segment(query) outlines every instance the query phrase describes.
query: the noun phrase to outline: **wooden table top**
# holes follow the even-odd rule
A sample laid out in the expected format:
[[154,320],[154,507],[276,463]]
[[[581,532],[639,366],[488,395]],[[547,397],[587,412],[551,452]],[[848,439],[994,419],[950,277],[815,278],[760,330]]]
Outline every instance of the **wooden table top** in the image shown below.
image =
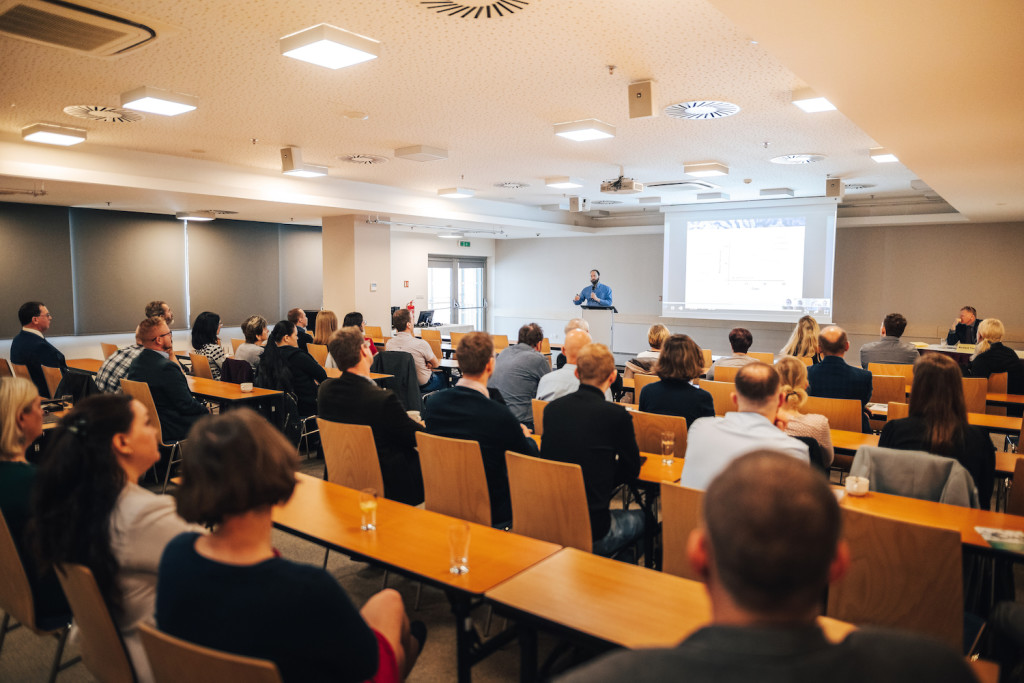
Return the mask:
[[1020,405],[1024,404],[1024,395],[1020,395],[1000,393],[986,393],[986,402],[997,405]]
[[198,377],[186,376],[190,391],[195,395],[218,401],[242,401],[274,396],[280,396],[283,392],[275,390],[271,390],[254,387],[251,392],[242,392],[240,384],[207,379]]
[[449,573],[448,530],[453,523],[463,523],[450,517],[382,498],[378,499],[377,530],[363,532],[359,527],[358,491],[298,473],[298,484],[290,501],[273,509],[273,519],[275,526],[334,548],[356,553],[415,575],[430,583],[475,594],[481,594],[560,549],[558,545],[472,523],[468,574],[454,575]]
[[[834,449],[838,451],[853,453],[861,446],[877,446],[879,441],[879,435],[832,429],[830,431]],[[1018,458],[1024,455],[997,451],[996,456],[996,470],[998,476],[1012,476]]]
[[[616,645],[628,648],[670,647],[677,644],[696,630],[708,624],[711,617],[710,602],[703,584],[664,573],[598,556],[571,548],[566,548],[486,592],[487,600]],[[853,625],[822,617],[821,622],[831,640],[838,640],[854,629]]]
[[91,374],[95,374],[98,372],[104,361],[90,358],[83,358],[79,359],[72,359],[65,361],[68,367],[79,371]]
[[664,481],[674,483],[680,480],[684,462],[684,458],[675,458],[672,465],[666,465],[662,464],[662,458],[661,454],[649,453],[642,452],[640,456],[644,456],[648,459],[642,464],[638,479],[642,482],[658,484]]

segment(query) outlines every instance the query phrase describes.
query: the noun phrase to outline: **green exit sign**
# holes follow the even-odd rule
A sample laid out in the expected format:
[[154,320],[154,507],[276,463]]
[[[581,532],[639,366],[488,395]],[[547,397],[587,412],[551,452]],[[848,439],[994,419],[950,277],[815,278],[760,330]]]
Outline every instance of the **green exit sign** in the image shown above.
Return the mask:
[[466,240],[461,240],[459,243],[459,247],[470,247],[471,245],[470,241]]

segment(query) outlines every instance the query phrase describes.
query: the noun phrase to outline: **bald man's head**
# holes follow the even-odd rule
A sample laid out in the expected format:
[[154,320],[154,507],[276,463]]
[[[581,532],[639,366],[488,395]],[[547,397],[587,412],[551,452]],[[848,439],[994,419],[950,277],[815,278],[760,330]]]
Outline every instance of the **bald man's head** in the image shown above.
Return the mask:
[[844,330],[837,326],[827,326],[821,330],[819,337],[819,346],[823,354],[833,356],[843,356],[849,347],[848,339]]
[[580,350],[586,345],[591,342],[591,337],[589,333],[581,329],[575,329],[567,333],[564,342],[562,351],[566,357],[566,362],[575,365]]

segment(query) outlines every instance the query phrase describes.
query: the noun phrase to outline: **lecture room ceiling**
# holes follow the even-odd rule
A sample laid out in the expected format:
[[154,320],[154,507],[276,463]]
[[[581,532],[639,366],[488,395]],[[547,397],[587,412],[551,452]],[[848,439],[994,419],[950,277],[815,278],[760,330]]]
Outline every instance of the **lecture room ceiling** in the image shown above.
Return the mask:
[[[501,14],[459,17],[417,0],[178,0],[106,0],[107,11],[153,21],[161,27],[155,42],[117,57],[101,58],[0,36],[0,200],[168,213],[205,209],[235,210],[242,219],[318,224],[323,216],[358,213],[428,224],[482,227],[514,235],[594,230],[659,222],[659,206],[695,202],[697,191],[660,187],[632,195],[602,195],[599,182],[623,175],[644,183],[688,180],[682,164],[714,160],[729,166],[729,175],[706,179],[733,200],[757,199],[761,189],[789,187],[799,196],[822,196],[829,174],[849,186],[845,201],[893,213],[892,204],[920,205],[944,200],[967,221],[1024,220],[1024,94],[1014,69],[1024,62],[1024,3],[1000,0],[966,3],[949,0],[864,0],[860,3],[728,0],[509,0]],[[380,58],[333,71],[281,56],[278,38],[323,22],[379,40]],[[173,118],[149,114],[135,123],[92,122],[63,113],[70,104],[119,107],[121,93],[146,85],[198,96],[199,109]],[[21,142],[20,129],[39,121],[87,129],[88,141],[67,150]],[[665,106],[703,98],[738,104],[739,114],[715,120],[680,120],[661,113]],[[576,143],[553,135],[555,123],[596,117],[616,127],[613,139]],[[329,167],[329,177],[301,180],[281,176],[281,147],[301,147],[305,162]],[[653,79],[655,117],[629,119],[628,85]],[[808,87],[831,99],[840,111],[806,114],[790,103],[792,92]],[[415,145],[447,149],[447,160],[419,162],[396,158],[393,150]],[[593,212],[582,216],[560,209],[571,192],[590,199]],[[806,165],[777,165],[769,159],[787,154],[819,154],[824,160]],[[582,177],[580,190],[547,189],[545,176]],[[472,200],[439,199],[437,189],[458,186],[476,190]],[[881,145],[897,153],[902,163],[875,164],[868,150]],[[381,156],[385,163],[358,166],[340,159],[352,154]]]

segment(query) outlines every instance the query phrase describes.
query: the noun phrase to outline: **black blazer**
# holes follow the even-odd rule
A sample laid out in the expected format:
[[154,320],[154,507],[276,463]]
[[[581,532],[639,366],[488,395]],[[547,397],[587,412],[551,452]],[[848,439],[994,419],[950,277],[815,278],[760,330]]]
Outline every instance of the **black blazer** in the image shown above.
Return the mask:
[[320,418],[336,422],[371,426],[384,481],[386,498],[417,506],[424,498],[422,475],[416,447],[416,432],[422,430],[421,426],[410,418],[394,393],[378,387],[366,378],[345,371],[340,378],[326,380],[319,388],[317,414]]
[[646,385],[640,393],[639,409],[644,412],[685,417],[688,428],[696,418],[715,416],[714,403],[710,393],[683,380],[675,379],[663,379]]
[[41,368],[42,365],[61,369],[63,374],[67,369],[64,355],[45,339],[35,334],[22,330],[13,338],[10,349],[10,362],[26,366],[33,381],[42,397],[51,397],[50,392]]
[[304,329],[297,327],[298,335],[297,342],[298,340],[298,348],[303,352],[308,353],[307,345],[313,342],[314,337]]
[[193,423],[209,411],[190,392],[186,378],[177,363],[165,358],[158,352],[145,348],[132,363],[126,375],[126,379],[144,382],[148,385],[159,415],[163,441],[168,443],[184,439]]
[[[807,372],[809,385],[808,395],[826,398],[857,399],[863,406],[870,401],[873,390],[872,374],[866,370],[847,364],[843,358],[838,356],[825,356],[821,362],[808,368]],[[867,415],[862,414],[862,432],[871,433]]]
[[946,340],[947,345],[954,345],[960,342],[969,344],[973,344],[977,342],[977,331],[982,319],[975,319],[974,324],[968,325],[958,323],[953,330],[948,331]]
[[[1024,361],[1017,356],[1016,352],[1000,342],[991,344],[989,349],[975,357],[968,365],[966,374],[975,377],[986,377],[1003,372],[1007,372],[1007,392],[1011,394],[1024,394]],[[1008,406],[1006,415],[1013,416],[1021,416],[1024,411],[1021,406]]]
[[302,416],[308,416],[316,414],[318,385],[327,379],[326,370],[307,353],[295,347],[287,346],[280,346],[278,350],[283,360],[291,371],[293,389],[297,398],[298,409]]
[[545,407],[541,454],[546,459],[581,465],[589,510],[592,538],[597,541],[607,535],[610,527],[609,505],[615,488],[622,483],[632,482],[639,475],[641,463],[631,417],[623,407],[606,401],[603,392],[592,386],[581,384],[577,392],[557,399]]

